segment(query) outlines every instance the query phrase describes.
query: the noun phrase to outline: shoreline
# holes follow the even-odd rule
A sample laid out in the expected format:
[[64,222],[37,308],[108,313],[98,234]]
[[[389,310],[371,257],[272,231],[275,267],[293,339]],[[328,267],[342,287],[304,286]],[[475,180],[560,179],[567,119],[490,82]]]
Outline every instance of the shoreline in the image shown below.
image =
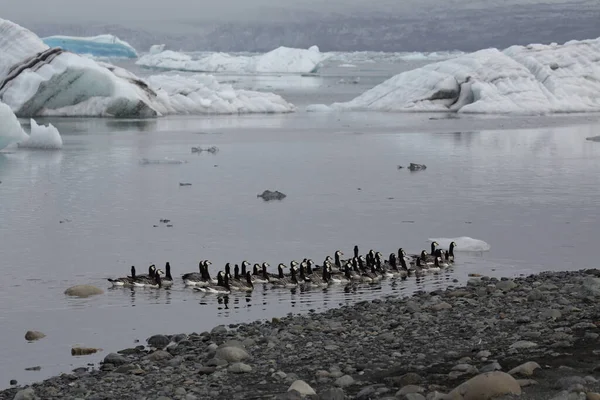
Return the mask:
[[[107,354],[99,369],[77,368],[72,373],[62,374],[25,387],[13,387],[0,392],[0,399],[31,399],[31,390],[38,398],[83,399],[231,399],[296,399],[298,394],[286,390],[297,380],[302,380],[315,391],[319,399],[463,399],[442,396],[471,378],[490,371],[498,379],[514,379],[496,371],[511,372],[523,392],[519,399],[599,399],[600,379],[600,330],[600,269],[548,272],[516,278],[471,278],[466,285],[428,292],[418,292],[409,297],[378,299],[316,313],[293,315],[278,319],[214,327],[211,332],[171,335],[155,335],[149,339],[151,348],[141,346]],[[518,372],[510,370],[528,362],[536,362],[541,368],[522,367]],[[484,390],[494,391],[493,385]]]

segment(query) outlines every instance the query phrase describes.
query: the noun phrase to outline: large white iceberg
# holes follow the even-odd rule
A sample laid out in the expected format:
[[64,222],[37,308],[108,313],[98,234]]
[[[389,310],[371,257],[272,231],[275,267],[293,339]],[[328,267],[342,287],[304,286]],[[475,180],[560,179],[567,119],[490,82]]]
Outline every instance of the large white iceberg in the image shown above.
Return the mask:
[[502,51],[495,49],[486,49],[429,65],[399,74],[346,103],[334,103],[331,108],[339,110],[418,111],[454,111],[466,113],[512,113],[539,114],[569,112],[589,112],[600,111],[600,38],[595,40],[571,41],[564,44],[513,46]]
[[1,102],[0,103],[0,150],[3,149],[9,145],[27,139],[28,137],[23,130],[17,118],[9,106]]
[[[166,90],[161,87],[152,87],[129,71],[113,65],[93,60],[58,48],[50,48],[30,31],[9,21],[0,18],[0,100],[8,105],[17,116],[97,116],[120,117],[152,117],[177,113],[235,113],[258,112],[294,112],[294,106],[274,94],[234,90],[228,85],[220,85],[213,82],[200,91],[198,86],[206,82],[200,82],[193,89],[174,91],[172,85]],[[161,79],[149,79],[152,83]]]
[[137,58],[138,55],[135,49],[128,43],[113,35],[107,34],[90,37],[81,37],[61,36],[57,35],[43,38],[42,41],[50,47],[59,47],[65,50],[78,54],[85,55],[89,55],[97,57],[122,58]]
[[161,69],[200,72],[220,72],[250,74],[267,73],[309,73],[316,72],[321,64],[328,56],[320,52],[316,45],[308,49],[302,49],[290,48],[282,46],[267,53],[258,55],[235,55],[224,53],[206,53],[199,55],[195,58],[189,54],[167,50],[157,53],[154,47],[150,53],[139,58],[135,64],[145,67]]

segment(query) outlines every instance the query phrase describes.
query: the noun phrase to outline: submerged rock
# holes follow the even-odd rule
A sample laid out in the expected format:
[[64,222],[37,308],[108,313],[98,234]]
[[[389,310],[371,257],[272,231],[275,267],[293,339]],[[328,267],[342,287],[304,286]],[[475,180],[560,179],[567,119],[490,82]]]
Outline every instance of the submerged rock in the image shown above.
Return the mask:
[[257,197],[261,197],[264,201],[278,200],[282,200],[287,196],[283,193],[278,191],[274,191],[266,190],[261,194],[258,194]]
[[91,296],[103,294],[105,292],[99,288],[92,285],[76,285],[65,290],[64,294],[75,297],[86,298]]
[[95,348],[77,347],[73,347],[71,350],[71,355],[74,356],[79,356],[93,354],[97,352],[103,350],[101,349]]
[[424,170],[427,168],[426,165],[422,164],[409,163],[411,164],[408,166],[408,170],[413,171],[417,171]]

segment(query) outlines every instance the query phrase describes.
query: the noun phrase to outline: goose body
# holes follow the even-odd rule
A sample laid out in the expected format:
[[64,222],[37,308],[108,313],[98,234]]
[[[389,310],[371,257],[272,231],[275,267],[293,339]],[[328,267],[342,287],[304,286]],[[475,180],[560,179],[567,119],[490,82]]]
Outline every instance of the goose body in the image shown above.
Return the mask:
[[[283,274],[283,264],[279,264],[279,270],[280,274],[278,278],[271,280],[272,285],[276,287],[281,287],[292,288],[298,286],[298,281],[296,275],[296,270],[294,265],[291,269],[291,276],[289,277],[282,276]],[[292,265],[295,263],[292,261]]]
[[207,276],[207,271],[210,261],[206,260],[199,262],[199,272],[185,273],[187,274],[181,275],[185,285],[190,286],[206,286],[211,283],[212,283],[209,276]]
[[253,270],[252,279],[254,283],[269,283],[270,280],[269,275],[267,272],[267,267],[270,265],[264,261],[261,268],[259,264],[255,264]]
[[220,270],[217,276],[217,284],[211,283],[205,286],[199,287],[198,286],[194,287],[194,290],[199,291],[206,293],[219,294],[227,294],[231,293],[231,289],[229,283],[229,279],[226,273],[223,277],[223,273]]
[[163,287],[169,287],[173,285],[173,279],[171,274],[171,270],[170,263],[166,262],[165,268],[166,272],[164,278],[161,277],[161,283]]
[[131,268],[131,276],[129,276],[118,278],[108,278],[107,280],[112,283],[113,286],[128,287],[132,287],[135,279],[136,277],[136,273],[135,268],[133,265]]
[[161,274],[157,273],[152,277],[143,276],[141,277],[137,277],[134,281],[134,286],[137,287],[162,288],[162,281]]
[[239,291],[250,292],[254,290],[254,286],[252,282],[252,276],[251,274],[248,270],[245,275],[239,280],[234,280],[234,281],[230,283],[230,289],[232,290]]

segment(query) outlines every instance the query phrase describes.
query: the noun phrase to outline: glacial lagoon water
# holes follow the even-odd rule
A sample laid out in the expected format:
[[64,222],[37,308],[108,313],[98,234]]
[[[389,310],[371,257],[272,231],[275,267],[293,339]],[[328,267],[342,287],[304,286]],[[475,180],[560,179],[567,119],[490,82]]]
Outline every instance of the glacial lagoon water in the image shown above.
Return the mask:
[[[25,383],[101,360],[108,352],[132,346],[155,333],[202,332],[214,326],[324,309],[376,297],[408,295],[415,290],[431,290],[466,281],[469,272],[506,277],[555,269],[578,269],[596,266],[597,252],[595,245],[600,233],[597,193],[600,182],[600,144],[584,140],[600,132],[599,116],[531,117],[520,118],[417,114],[344,113],[322,114],[301,112],[288,115],[170,117],[156,120],[49,119],[62,133],[65,145],[61,151],[4,150],[0,155],[0,252],[2,256],[0,288],[0,387],[6,387],[11,378]],[[456,266],[437,275],[403,281],[388,281],[351,292],[335,287],[307,292],[258,288],[251,294],[235,294],[224,298],[196,293],[184,287],[178,276],[196,270],[200,259],[212,259],[214,272],[228,262],[269,262],[272,266],[309,257],[319,262],[338,249],[350,254],[355,243],[364,251],[374,248],[386,255],[402,247],[413,253],[428,248],[427,238],[469,236],[492,244],[489,253],[458,253]],[[131,264],[144,271],[153,262],[160,268],[169,260],[176,282],[172,289],[111,289],[105,278],[127,275]],[[337,91],[326,89],[294,90],[295,101],[304,104],[347,100],[355,95],[345,86]],[[105,289],[105,294],[87,299],[70,299],[62,293],[68,286],[87,282]],[[283,201],[265,202],[255,195],[266,189],[279,190],[288,195]],[[71,357],[70,348],[75,345],[103,348],[93,356]],[[38,342],[27,343],[24,338],[26,330],[40,330],[48,336]],[[427,164],[426,171],[412,172],[397,167],[412,162]],[[191,153],[191,146],[218,146],[218,153]],[[169,218],[172,228],[158,222]],[[333,87],[339,76],[328,79]],[[38,365],[41,371],[24,371]]]

